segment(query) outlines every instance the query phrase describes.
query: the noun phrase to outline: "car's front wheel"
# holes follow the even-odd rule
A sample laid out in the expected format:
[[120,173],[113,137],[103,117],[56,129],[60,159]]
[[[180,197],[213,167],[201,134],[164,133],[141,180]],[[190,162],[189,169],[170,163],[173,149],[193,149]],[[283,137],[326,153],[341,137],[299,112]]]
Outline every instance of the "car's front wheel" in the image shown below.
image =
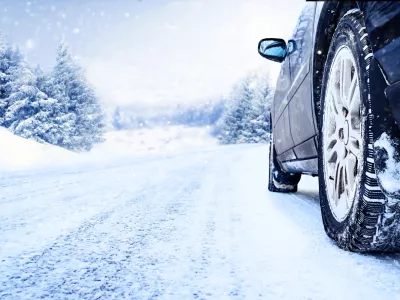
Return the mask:
[[326,232],[340,247],[354,251],[396,250],[393,242],[397,218],[397,201],[385,197],[378,184],[375,172],[372,140],[373,112],[370,103],[371,99],[369,89],[369,68],[372,57],[372,52],[361,12],[355,11],[346,15],[340,20],[331,43],[324,72],[322,89],[319,131],[319,175],[322,218]]

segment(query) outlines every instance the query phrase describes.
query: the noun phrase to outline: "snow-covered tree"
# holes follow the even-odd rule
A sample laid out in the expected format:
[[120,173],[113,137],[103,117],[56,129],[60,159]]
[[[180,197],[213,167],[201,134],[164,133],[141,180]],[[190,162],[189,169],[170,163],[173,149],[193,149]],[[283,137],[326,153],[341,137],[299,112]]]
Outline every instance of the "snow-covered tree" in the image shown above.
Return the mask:
[[67,148],[71,150],[90,150],[94,144],[103,141],[104,125],[104,116],[99,101],[90,85],[86,80],[82,70],[70,54],[67,46],[63,43],[59,48],[56,65],[51,74],[45,75],[39,66],[34,69],[30,68],[18,50],[10,46],[0,33],[0,126],[4,126],[16,134],[26,138],[31,138],[43,143],[49,143]]
[[24,60],[19,51],[11,47],[4,38],[0,35],[0,125],[8,128],[16,134],[28,138],[33,138],[42,142],[46,141],[37,135],[41,127],[47,120],[40,121],[34,118],[41,110],[42,103],[47,97],[37,86],[37,75],[30,68]]
[[34,117],[40,110],[39,102],[47,98],[47,96],[37,88],[37,77],[33,70],[27,65],[19,51],[10,47],[4,39],[0,39],[0,75],[1,79],[0,86],[0,101],[1,105],[0,118],[0,122],[1,126],[7,127],[16,134],[28,138],[34,138],[40,141],[43,141],[36,136],[35,132],[40,126],[40,121],[35,120]]
[[18,80],[18,76],[20,72],[21,66],[21,56],[18,51],[12,48],[5,39],[3,35],[0,32],[0,126],[4,126],[4,120],[7,109],[9,105],[8,101],[11,94],[12,90],[15,85],[15,81]]
[[117,106],[113,113],[112,118],[112,122],[113,128],[117,129],[115,130],[119,130],[123,129],[122,118],[121,119],[121,114],[119,106]]
[[262,73],[260,74],[254,74],[253,81],[251,82],[252,96],[252,102],[251,109],[245,118],[246,128],[245,132],[247,136],[246,143],[260,143],[268,141],[270,136],[269,129],[270,115],[270,107],[272,102],[273,92],[268,83],[268,74]]
[[36,86],[36,77],[26,63],[19,59],[18,60],[18,64],[9,69],[10,80],[7,85],[8,96],[5,100],[6,104],[6,109],[3,120],[4,126],[10,128],[13,130],[17,127],[20,122],[34,115],[37,111],[37,101],[46,96],[38,90]]
[[33,139],[39,142],[44,143],[48,143],[52,144],[57,145],[62,136],[62,132],[59,125],[55,121],[58,114],[58,101],[55,99],[49,98],[43,93],[44,97],[37,100],[36,105],[36,113],[30,117],[19,122],[13,131],[14,133],[23,137]]
[[246,116],[251,110],[252,91],[250,85],[252,79],[249,75],[234,86],[230,95],[225,114],[222,119],[222,130],[220,138],[220,141],[225,144],[245,142],[245,134],[246,136],[245,128],[247,124],[245,120],[247,116]]
[[267,74],[263,73],[251,73],[243,79],[238,82],[233,88],[226,102],[225,111],[217,126],[218,137],[221,143],[225,144],[246,143],[260,143],[269,141],[269,118],[270,104],[273,91],[269,88]]
[[104,115],[99,101],[95,94],[93,89],[86,79],[81,68],[72,57],[66,44],[62,43],[59,48],[57,58],[56,65],[50,77],[44,84],[44,90],[48,92],[50,97],[57,100],[57,104],[59,111],[55,121],[62,133],[57,144],[68,149],[77,151],[90,150],[94,144],[103,141],[104,127]]

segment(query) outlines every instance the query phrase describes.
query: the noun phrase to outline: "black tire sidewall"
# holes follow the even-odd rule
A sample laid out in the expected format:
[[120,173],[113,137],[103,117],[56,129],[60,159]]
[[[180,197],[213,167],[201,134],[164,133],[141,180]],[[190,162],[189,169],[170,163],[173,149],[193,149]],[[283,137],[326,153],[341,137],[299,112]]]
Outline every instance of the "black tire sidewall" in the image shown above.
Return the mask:
[[[325,229],[329,236],[336,240],[340,239],[344,242],[348,241],[349,234],[353,234],[355,221],[358,219],[360,200],[363,194],[364,186],[366,178],[365,177],[367,150],[367,142],[366,138],[368,133],[367,119],[369,86],[368,87],[369,75],[366,71],[366,63],[364,59],[364,54],[360,40],[361,38],[357,29],[357,17],[361,19],[360,15],[356,16],[349,15],[342,18],[337,28],[331,43],[325,67],[322,84],[321,97],[321,106],[319,120],[319,147],[318,151],[319,171],[319,184],[321,208],[322,216]],[[331,211],[328,198],[324,173],[324,163],[323,134],[322,130],[324,121],[323,114],[325,107],[325,96],[330,70],[337,50],[345,44],[352,51],[358,70],[361,101],[361,113],[362,121],[361,126],[363,141],[362,150],[363,148],[363,159],[360,166],[361,176],[360,184],[356,192],[352,207],[349,214],[344,220],[340,222],[336,220]]]

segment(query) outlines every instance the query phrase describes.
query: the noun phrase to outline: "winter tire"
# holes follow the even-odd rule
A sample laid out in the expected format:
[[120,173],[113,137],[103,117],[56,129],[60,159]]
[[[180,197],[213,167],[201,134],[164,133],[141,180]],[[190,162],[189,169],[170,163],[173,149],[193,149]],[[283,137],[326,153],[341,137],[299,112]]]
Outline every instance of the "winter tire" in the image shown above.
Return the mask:
[[[272,192],[288,193],[297,192],[297,185],[301,178],[301,174],[296,174],[284,172],[279,165],[277,160],[275,151],[273,143],[273,138],[271,133],[270,149],[269,152],[269,179],[268,190]],[[270,125],[271,132],[272,134],[272,126]],[[273,120],[270,118],[271,122]]]
[[340,247],[348,250],[361,252],[370,251],[390,251],[397,250],[394,242],[397,219],[397,200],[386,198],[379,186],[375,173],[372,135],[373,115],[369,86],[369,69],[372,57],[372,52],[361,11],[353,11],[344,16],[340,21],[334,34],[328,54],[323,77],[319,123],[319,168],[320,198],[323,224],[327,235],[335,241]]

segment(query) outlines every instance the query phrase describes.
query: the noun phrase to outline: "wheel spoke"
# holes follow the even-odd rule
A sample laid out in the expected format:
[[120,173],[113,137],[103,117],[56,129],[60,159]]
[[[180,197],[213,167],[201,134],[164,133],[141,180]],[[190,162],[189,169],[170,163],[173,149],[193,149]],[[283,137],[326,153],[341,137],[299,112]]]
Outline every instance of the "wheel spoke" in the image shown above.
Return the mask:
[[334,191],[333,196],[334,194],[334,199],[336,206],[338,205],[339,197],[339,192],[338,194],[340,182],[340,163],[338,162],[335,166],[335,180]]
[[328,162],[335,162],[337,160],[338,154],[338,149],[339,147],[337,142],[333,147],[327,150],[328,158]]
[[359,139],[353,136],[352,135],[349,139],[347,146],[347,150],[351,153],[357,157],[359,157],[360,153],[360,145],[361,147],[360,141]]
[[349,92],[349,88],[351,81],[351,64],[349,60],[348,59],[344,57],[341,61],[340,78],[340,95],[342,100],[342,104],[347,99]]
[[334,100],[332,104],[330,105],[334,105],[335,121],[337,123],[341,124],[345,119],[342,111],[343,105],[340,99],[341,99],[340,93],[340,89],[336,88],[337,87],[332,87],[331,91],[332,97]]
[[357,166],[357,158],[355,155],[351,154],[349,154],[346,160],[345,173],[346,171],[346,187],[349,192],[353,190],[355,183],[355,179],[357,172],[356,168]]
[[336,206],[338,206],[342,194],[344,190],[344,180],[343,182],[344,176],[344,167],[341,160],[338,160],[336,167],[335,176],[336,174],[335,181],[335,191],[334,196],[335,194],[335,202]]
[[351,82],[348,95],[346,98],[347,100],[347,109],[350,110],[350,107],[353,101],[354,96],[357,89],[356,88],[358,85],[358,81],[357,74],[354,74],[352,79]]
[[326,150],[327,151],[328,159],[329,162],[333,162],[343,158],[344,154],[345,148],[343,144],[339,139],[337,133],[335,132],[331,137]]
[[337,95],[337,91],[333,88],[331,88],[330,91],[330,97],[328,99],[332,112],[336,115],[338,115],[340,110],[339,109],[338,103],[339,95]]
[[343,99],[344,97],[343,98],[344,90],[344,61],[343,59],[339,61],[340,65],[340,79],[339,83],[340,93],[340,98]]
[[358,117],[360,113],[360,100],[361,102],[360,95],[360,90],[359,86],[358,79],[357,79],[354,85],[354,91],[352,91],[352,95],[349,102],[349,106],[348,109],[351,115],[357,114]]

